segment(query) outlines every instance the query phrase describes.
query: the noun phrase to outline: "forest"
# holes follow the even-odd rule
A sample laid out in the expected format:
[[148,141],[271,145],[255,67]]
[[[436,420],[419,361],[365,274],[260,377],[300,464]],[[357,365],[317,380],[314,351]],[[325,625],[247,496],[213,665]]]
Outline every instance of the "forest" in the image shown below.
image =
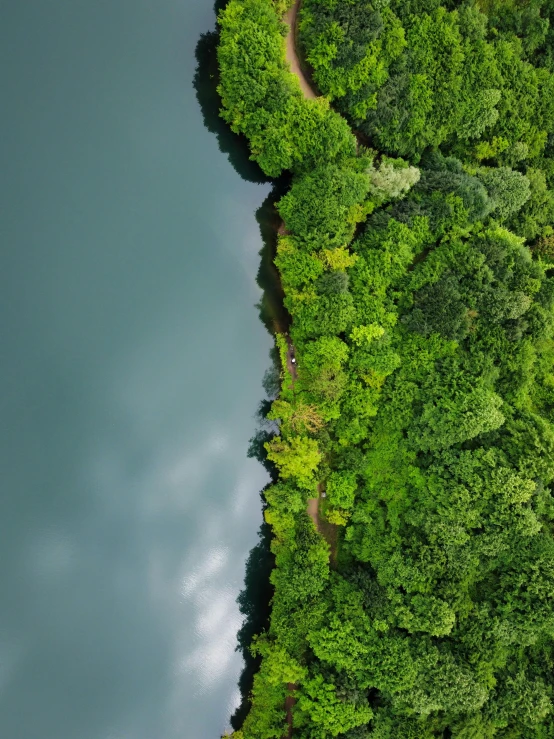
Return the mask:
[[[291,189],[275,204],[282,221],[275,258],[283,288],[297,364],[294,377],[287,365],[288,337],[275,336],[282,360],[281,389],[268,414],[280,431],[266,443],[267,457],[279,474],[266,493],[265,521],[272,527],[273,595],[269,630],[255,637],[251,651],[261,659],[245,721],[233,734],[234,739],[435,739],[554,739],[554,198],[554,0],[303,0],[296,41],[319,97],[306,100],[285,58],[287,0],[230,0],[220,14],[219,68],[222,115],[234,131],[248,139],[253,159],[270,178],[291,171]],[[319,498],[320,528],[307,515],[308,499]]]

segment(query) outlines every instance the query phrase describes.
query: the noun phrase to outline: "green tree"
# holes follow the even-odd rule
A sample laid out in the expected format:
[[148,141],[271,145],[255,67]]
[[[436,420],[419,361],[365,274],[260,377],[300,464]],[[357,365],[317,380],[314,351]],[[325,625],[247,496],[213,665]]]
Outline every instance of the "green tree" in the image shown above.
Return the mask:
[[344,246],[352,237],[356,224],[363,219],[365,212],[361,205],[369,192],[369,180],[366,174],[333,165],[325,165],[296,180],[289,192],[279,202],[277,207],[287,227],[309,250]]
[[531,195],[529,179],[519,172],[506,167],[499,167],[495,169],[480,168],[477,173],[487,190],[495,217],[505,220],[520,210]]
[[395,160],[384,158],[378,169],[371,169],[369,173],[371,184],[371,194],[379,200],[385,203],[387,200],[400,197],[407,193],[420,179],[420,169],[409,165],[401,160]]
[[330,736],[335,737],[346,732],[355,727],[367,724],[372,717],[373,713],[366,701],[358,704],[341,699],[338,695],[334,684],[326,681],[320,673],[303,682],[297,705],[301,711],[308,714],[311,725],[311,737],[325,739]]
[[415,428],[411,437],[413,445],[422,450],[432,450],[445,449],[453,445],[472,439],[481,434],[496,430],[504,423],[505,418],[501,411],[502,400],[498,395],[482,386],[477,385],[470,390],[461,391],[456,388],[436,388],[435,392],[424,403],[417,430]]
[[268,458],[276,464],[279,469],[280,475],[285,479],[291,477],[296,479],[299,485],[305,487],[311,485],[314,473],[321,460],[321,455],[316,441],[304,436],[294,436],[289,440],[283,440],[278,436],[264,444],[268,454]]

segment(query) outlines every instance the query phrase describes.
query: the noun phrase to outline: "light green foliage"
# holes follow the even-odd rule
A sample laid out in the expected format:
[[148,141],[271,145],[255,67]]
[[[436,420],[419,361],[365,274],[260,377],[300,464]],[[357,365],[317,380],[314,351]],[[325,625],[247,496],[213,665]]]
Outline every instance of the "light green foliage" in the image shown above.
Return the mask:
[[268,420],[280,420],[282,431],[286,431],[287,437],[290,433],[301,432],[315,433],[320,430],[324,424],[320,414],[315,406],[307,404],[301,400],[295,401],[291,403],[282,399],[278,399],[273,402],[271,410],[267,415]]
[[371,342],[373,339],[380,338],[384,335],[385,331],[384,328],[375,324],[371,324],[366,326],[355,326],[352,331],[350,337],[353,343],[358,346],[364,346]]
[[270,507],[269,511],[277,510],[295,513],[299,513],[305,509],[306,505],[306,496],[305,491],[289,481],[289,482],[280,481],[267,489],[265,494],[266,501]]
[[476,678],[470,669],[459,663],[447,653],[438,655],[437,661],[421,674],[416,686],[406,691],[399,693],[396,700],[400,705],[404,704],[408,711],[425,716],[435,711],[443,711],[451,714],[470,713],[480,709],[486,701],[488,693],[486,689]]
[[331,248],[323,251],[321,256],[324,262],[330,269],[339,270],[345,270],[353,265],[357,258],[355,254],[348,252],[346,248]]
[[301,343],[310,338],[321,336],[331,336],[347,332],[353,323],[356,313],[351,292],[341,292],[324,295],[310,294],[289,297],[285,301],[285,305],[296,321],[291,333],[296,343]]
[[508,222],[510,229],[520,234],[531,243],[539,234],[544,238],[548,236],[550,224],[554,223],[554,192],[548,188],[545,173],[539,169],[529,168],[525,174],[530,184],[530,196],[519,211]]
[[274,261],[280,272],[282,277],[284,287],[290,289],[297,289],[314,282],[320,276],[324,269],[324,263],[314,255],[298,247],[296,240],[290,237],[280,237],[277,249],[277,255]]
[[250,140],[252,156],[269,176],[278,176],[283,168],[303,171],[311,169],[321,161],[330,160],[354,153],[355,142],[344,120],[331,111],[326,99],[306,100],[294,95],[289,95],[275,111],[252,112],[252,116],[244,119],[244,125],[238,129],[245,133]]
[[523,670],[515,674],[507,674],[497,687],[498,699],[492,712],[496,725],[505,726],[515,723],[524,732],[524,727],[531,728],[552,713],[552,703],[547,686],[540,678],[531,679]]
[[326,487],[328,499],[332,506],[341,509],[349,511],[353,508],[357,483],[355,474],[351,472],[345,472],[333,471],[327,480]]
[[291,477],[297,480],[298,484],[304,487],[310,485],[313,479],[313,474],[321,460],[321,455],[316,441],[307,437],[299,436],[293,436],[289,442],[276,437],[264,445],[267,451],[268,458],[276,464],[279,469],[281,475],[284,479]]
[[372,195],[382,202],[400,197],[409,191],[420,180],[420,170],[415,167],[406,165],[402,160],[389,160],[385,158],[381,163],[378,169],[371,169],[369,173],[371,184],[371,190]]
[[305,384],[308,398],[314,401],[321,411],[324,418],[329,419],[336,416],[339,410],[338,403],[347,386],[347,375],[342,368],[348,356],[348,346],[336,336],[325,336],[306,344],[301,356],[301,363],[300,376]]
[[290,7],[294,4],[294,0],[273,0],[274,7],[276,12],[279,17],[282,17]]
[[455,623],[456,618],[453,609],[445,602],[431,595],[424,597],[416,594],[409,602],[407,607],[397,609],[396,614],[398,626],[412,633],[419,632],[427,633],[433,636],[444,636],[450,634]]
[[339,697],[336,687],[332,682],[327,682],[321,674],[316,674],[315,676],[303,682],[298,702],[298,709],[306,714],[311,726],[310,735],[315,739],[326,739],[330,736],[335,737],[355,727],[367,724],[374,714],[366,702],[357,704]]
[[280,682],[275,682],[273,670],[269,659],[264,659],[259,672],[255,675],[252,691],[252,707],[240,732],[232,735],[234,739],[237,739],[237,734],[240,739],[281,739],[283,723],[285,719],[284,704],[288,686]]
[[479,139],[486,130],[495,124],[499,117],[499,113],[496,107],[502,96],[501,90],[495,89],[485,89],[479,91],[475,98],[471,107],[469,107],[462,121],[457,133],[460,138],[465,139]]
[[[303,606],[313,604],[326,587],[329,576],[329,550],[326,543],[315,529],[311,520],[304,513],[296,518],[295,530],[289,533],[288,547],[282,547],[276,551],[277,568],[271,573],[271,581],[275,586],[274,610],[283,612],[284,619],[290,619],[290,614]],[[307,631],[312,625],[307,617],[303,623],[289,625],[294,629]],[[281,645],[290,652],[291,650],[285,641]],[[279,623],[277,619],[272,622],[272,630]]]
[[315,374],[326,368],[338,370],[343,366],[348,356],[348,346],[337,337],[323,337],[306,345],[302,355],[302,371],[306,371],[311,374]]
[[277,686],[292,684],[304,679],[306,675],[306,671],[291,655],[274,643],[269,642],[266,638],[254,640],[252,648],[252,654],[263,656],[264,664],[264,669],[267,682],[272,685]]

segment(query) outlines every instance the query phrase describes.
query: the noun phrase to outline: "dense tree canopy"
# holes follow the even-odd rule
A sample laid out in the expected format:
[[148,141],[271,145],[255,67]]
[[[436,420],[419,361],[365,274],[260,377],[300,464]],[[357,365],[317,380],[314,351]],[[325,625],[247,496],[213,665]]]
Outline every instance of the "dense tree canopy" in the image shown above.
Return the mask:
[[[304,0],[300,25],[301,46],[323,98],[305,100],[285,63],[282,15],[287,4],[270,0],[231,0],[221,15],[220,68],[224,118],[250,141],[253,156],[270,176],[292,169],[292,186],[276,205],[283,222],[276,254],[297,362],[295,378],[287,371],[287,339],[277,336],[283,366],[281,392],[269,415],[280,430],[265,446],[280,478],[265,494],[276,562],[270,629],[253,644],[263,661],[253,684],[251,709],[236,739],[283,737],[287,712],[299,739],[546,739],[554,736],[554,193],[554,2],[543,0]],[[322,492],[319,531],[306,513],[307,501]]]

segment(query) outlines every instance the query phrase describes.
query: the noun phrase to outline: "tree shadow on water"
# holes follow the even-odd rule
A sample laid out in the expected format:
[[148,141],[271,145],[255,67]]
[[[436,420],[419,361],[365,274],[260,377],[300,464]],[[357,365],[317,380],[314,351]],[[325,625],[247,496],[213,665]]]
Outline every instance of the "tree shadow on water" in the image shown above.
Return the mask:
[[250,651],[250,646],[254,637],[267,629],[269,625],[270,605],[273,594],[273,587],[268,579],[274,566],[274,557],[270,550],[271,532],[269,525],[263,522],[259,530],[259,540],[257,545],[251,550],[246,564],[245,581],[244,587],[237,599],[240,611],[245,618],[242,626],[237,635],[238,646],[236,650],[241,652],[244,660],[244,667],[238,682],[241,698],[241,703],[231,718],[231,725],[235,731],[240,729],[250,709],[250,697],[254,676],[260,665],[261,657],[253,657]]
[[[241,697],[240,704],[231,718],[231,725],[235,731],[241,728],[252,704],[250,698],[254,677],[260,666],[261,657],[251,655],[250,648],[254,637],[268,629],[271,610],[271,602],[274,590],[269,578],[276,562],[270,549],[271,537],[271,528],[264,520],[258,532],[259,541],[250,552],[246,563],[244,587],[237,599],[240,612],[245,617],[237,636],[237,650],[243,654],[244,666],[238,684]],[[259,404],[257,415],[259,426],[249,445],[248,457],[257,459],[267,470],[271,481],[261,492],[262,510],[265,510],[265,490],[277,480],[277,470],[274,464],[267,459],[267,453],[264,444],[275,435],[277,428],[276,424],[267,420],[266,416],[271,406],[272,398],[276,397],[279,387],[278,354],[274,348],[270,353],[272,362],[264,377],[263,383],[268,397]]]
[[262,297],[257,305],[260,319],[271,334],[288,332],[290,324],[290,316],[283,304],[284,294],[279,273],[274,263],[276,252],[278,232],[282,222],[274,204],[287,192],[290,186],[291,178],[287,173],[274,182],[274,187],[256,212],[256,219],[259,224],[263,247],[260,251],[260,264],[257,276],[257,283],[262,291]]
[[[250,647],[254,637],[268,629],[273,591],[270,576],[274,566],[274,556],[270,551],[271,529],[264,521],[259,530],[259,540],[250,552],[246,563],[244,587],[236,600],[244,621],[237,635],[237,651],[242,652],[244,667],[238,683],[242,701],[230,720],[234,730],[240,729],[250,709],[250,697],[254,676],[260,665],[260,658],[251,656]],[[217,90],[219,75],[217,60],[217,49],[219,34],[217,30],[201,34],[195,52],[197,63],[193,84],[206,128],[216,136],[220,150],[225,154],[236,171],[244,180],[259,184],[272,182],[251,159],[246,137],[235,134],[220,116],[221,100]],[[283,304],[283,292],[278,271],[274,264],[278,233],[282,222],[274,205],[290,187],[290,174],[273,181],[273,188],[256,213],[263,244],[261,251],[257,282],[262,291],[262,296],[257,306],[261,320],[271,334],[288,331],[291,319]],[[266,398],[260,402],[257,415],[258,427],[250,442],[248,456],[257,459],[267,470],[272,484],[277,480],[277,469],[268,459],[264,444],[278,432],[278,426],[266,418],[272,402],[278,395],[280,387],[280,368],[278,351],[275,346],[270,352],[271,362],[263,381]],[[227,0],[215,0],[215,15],[226,5]],[[266,506],[264,494],[268,486],[261,491],[262,511]]]
[[[271,529],[265,521],[259,529],[259,541],[251,551],[246,564],[245,585],[237,600],[239,608],[245,619],[237,635],[237,650],[243,654],[244,667],[238,682],[242,701],[231,718],[231,725],[234,730],[240,730],[251,707],[251,693],[254,677],[260,666],[261,657],[252,657],[250,649],[254,637],[268,629],[274,588],[270,582],[270,575],[274,565],[274,556],[270,551]],[[279,229],[281,221],[274,204],[283,196],[290,186],[290,175],[285,175],[275,181],[273,188],[256,213],[263,244],[260,254],[260,264],[257,276],[257,283],[262,291],[262,296],[257,306],[261,320],[271,334],[288,331],[291,318],[283,304],[284,295],[278,271],[274,263]],[[271,363],[262,380],[266,398],[260,402],[257,413],[258,428],[249,443],[248,456],[257,459],[266,469],[272,482],[260,493],[265,511],[265,492],[269,486],[277,481],[278,471],[274,464],[268,459],[265,444],[278,433],[278,424],[266,419],[272,403],[280,392],[281,372],[279,353],[275,345],[270,352]]]
[[[221,101],[217,88],[219,81],[219,72],[217,60],[217,47],[219,40],[219,31],[209,31],[201,35],[197,43],[195,54],[197,65],[193,80],[193,85],[202,114],[205,127],[216,136],[220,151],[228,156],[230,162],[241,178],[247,181],[260,184],[270,182],[270,178],[265,175],[256,163],[250,159],[250,153],[247,140],[244,136],[233,133],[227,123],[220,117]],[[216,14],[218,8],[216,2]]]
[[[217,89],[219,82],[219,71],[217,59],[217,47],[219,40],[219,30],[202,33],[197,43],[195,53],[197,64],[193,80],[193,84],[202,114],[205,127],[216,136],[220,151],[227,155],[230,162],[242,179],[259,184],[273,182],[273,188],[256,213],[263,244],[260,254],[261,261],[257,277],[257,282],[263,293],[259,304],[260,318],[270,333],[287,330],[291,320],[283,306],[283,293],[278,273],[273,261],[276,252],[277,234],[281,221],[274,205],[290,187],[291,175],[285,174],[274,181],[264,174],[257,163],[250,159],[250,151],[246,137],[234,133],[226,122],[220,117],[221,99]],[[216,0],[214,11],[216,16],[227,4],[227,0]]]
[[[231,725],[235,731],[241,728],[252,704],[250,700],[254,677],[260,666],[261,657],[252,657],[250,649],[254,637],[268,629],[274,588],[270,581],[270,575],[276,562],[270,548],[272,536],[270,527],[264,520],[258,532],[259,540],[250,552],[246,563],[244,587],[237,599],[240,611],[244,617],[244,621],[237,635],[237,651],[242,652],[244,667],[238,683],[242,701],[231,718]],[[258,427],[249,444],[248,457],[258,460],[265,468],[270,478],[268,485],[261,491],[262,511],[266,509],[265,491],[278,480],[278,471],[274,463],[268,459],[265,444],[279,432],[278,423],[266,419],[272,403],[280,392],[280,362],[279,353],[275,345],[270,351],[270,365],[266,371],[262,383],[267,397],[259,403],[256,415]]]

